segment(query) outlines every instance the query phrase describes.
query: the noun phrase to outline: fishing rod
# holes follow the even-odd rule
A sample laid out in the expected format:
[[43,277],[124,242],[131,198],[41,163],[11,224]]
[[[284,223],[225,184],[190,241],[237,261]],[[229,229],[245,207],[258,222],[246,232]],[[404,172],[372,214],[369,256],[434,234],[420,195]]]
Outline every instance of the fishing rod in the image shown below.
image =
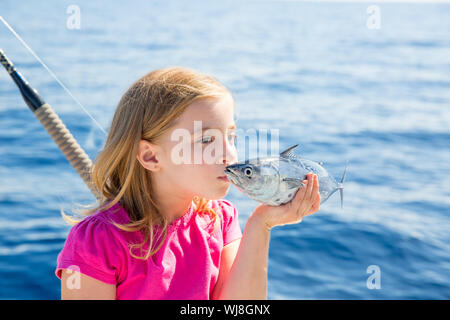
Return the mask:
[[23,98],[27,105],[44,127],[72,166],[77,172],[97,199],[102,198],[91,181],[90,174],[93,164],[90,158],[78,143],[59,117],[48,103],[46,103],[38,93],[25,79],[17,70],[11,61],[7,57],[4,52],[0,48],[0,62],[6,70],[18,87]]

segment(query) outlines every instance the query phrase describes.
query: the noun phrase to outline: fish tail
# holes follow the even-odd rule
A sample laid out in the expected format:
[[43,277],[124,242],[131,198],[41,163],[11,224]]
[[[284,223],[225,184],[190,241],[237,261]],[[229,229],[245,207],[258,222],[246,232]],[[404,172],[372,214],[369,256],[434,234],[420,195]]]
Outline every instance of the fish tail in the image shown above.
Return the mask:
[[341,209],[343,208],[344,194],[344,188],[343,184],[345,180],[346,176],[346,175],[348,164],[349,161],[347,160],[345,169],[340,183],[339,184],[338,188],[339,188],[341,200]]
[[346,173],[349,161],[347,159],[346,164],[346,166],[341,180],[341,184],[343,184],[346,176]]

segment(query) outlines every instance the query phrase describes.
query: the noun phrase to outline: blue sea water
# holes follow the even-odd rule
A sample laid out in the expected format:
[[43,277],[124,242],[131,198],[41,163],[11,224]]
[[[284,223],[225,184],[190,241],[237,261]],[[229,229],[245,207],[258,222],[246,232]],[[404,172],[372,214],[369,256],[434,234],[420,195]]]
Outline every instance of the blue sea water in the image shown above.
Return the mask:
[[[136,1],[116,3],[105,1],[2,1],[1,14],[80,101],[93,117],[107,130],[119,98],[132,82],[151,70],[173,65],[189,67],[214,75],[229,88],[235,98],[239,129],[266,128],[279,130],[280,148],[299,143],[297,154],[322,162],[332,175],[340,180],[347,160],[349,164],[345,186],[344,210],[337,193],[300,224],[277,227],[272,230],[269,255],[268,299],[450,299],[450,3],[374,3],[378,8],[380,29],[368,28],[368,3],[352,3],[280,1]],[[60,299],[60,281],[54,275],[56,259],[70,228],[60,217],[59,207],[69,210],[74,203],[89,203],[96,200],[28,108],[6,72],[0,70],[0,299]],[[0,23],[0,46],[15,63],[19,70],[53,108],[92,159],[102,147],[105,135],[50,75],[4,26]],[[232,186],[227,197],[238,208],[242,230],[256,204]],[[67,8],[74,3],[80,8],[80,29],[69,29]],[[379,267],[380,289],[368,289],[369,266]]]

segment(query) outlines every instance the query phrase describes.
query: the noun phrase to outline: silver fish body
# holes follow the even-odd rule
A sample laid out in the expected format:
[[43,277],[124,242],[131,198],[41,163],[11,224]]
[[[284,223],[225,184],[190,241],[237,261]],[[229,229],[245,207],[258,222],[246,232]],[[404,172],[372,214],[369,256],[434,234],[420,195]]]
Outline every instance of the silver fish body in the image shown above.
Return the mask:
[[224,172],[230,181],[242,192],[252,199],[262,203],[274,206],[278,206],[290,202],[295,195],[298,189],[305,185],[301,182],[305,179],[307,174],[311,172],[317,174],[319,185],[319,191],[321,198],[321,203],[323,203],[333,194],[340,189],[341,199],[341,206],[343,206],[343,183],[345,179],[346,171],[346,167],[341,181],[337,182],[323,167],[321,163],[299,157],[291,152],[298,145],[294,145],[281,153],[279,156],[253,159],[227,166]]

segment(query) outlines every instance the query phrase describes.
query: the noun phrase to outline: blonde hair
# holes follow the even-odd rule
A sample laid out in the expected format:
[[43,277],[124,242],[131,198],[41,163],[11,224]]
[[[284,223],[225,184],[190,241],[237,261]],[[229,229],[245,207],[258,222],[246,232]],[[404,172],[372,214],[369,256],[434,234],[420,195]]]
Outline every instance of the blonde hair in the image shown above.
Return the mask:
[[[130,220],[129,224],[120,224],[113,222],[115,226],[123,230],[131,232],[141,230],[144,234],[144,241],[139,244],[129,244],[131,257],[146,260],[160,249],[167,235],[168,220],[160,214],[153,195],[152,176],[149,170],[142,167],[136,158],[139,144],[141,139],[153,142],[168,131],[172,126],[175,120],[184,112],[188,105],[199,99],[210,98],[219,98],[231,93],[213,77],[188,68],[178,67],[170,67],[151,72],[136,81],[123,95],[116,109],[103,150],[96,157],[90,173],[92,183],[99,192],[100,198],[93,204],[81,207],[87,208],[95,205],[92,209],[75,210],[84,215],[90,215],[98,211],[103,211],[109,209],[119,201],[128,214]],[[196,196],[193,200],[198,213],[208,214],[211,218],[211,222],[216,226],[217,214],[215,210],[208,207],[210,200]],[[66,221],[73,225],[81,221],[67,216],[62,209],[61,214]],[[158,239],[152,230],[156,223],[162,228]],[[139,249],[144,255],[135,255],[132,249]],[[153,250],[154,243],[161,238],[158,246]],[[148,250],[143,250],[143,246],[148,242]]]

